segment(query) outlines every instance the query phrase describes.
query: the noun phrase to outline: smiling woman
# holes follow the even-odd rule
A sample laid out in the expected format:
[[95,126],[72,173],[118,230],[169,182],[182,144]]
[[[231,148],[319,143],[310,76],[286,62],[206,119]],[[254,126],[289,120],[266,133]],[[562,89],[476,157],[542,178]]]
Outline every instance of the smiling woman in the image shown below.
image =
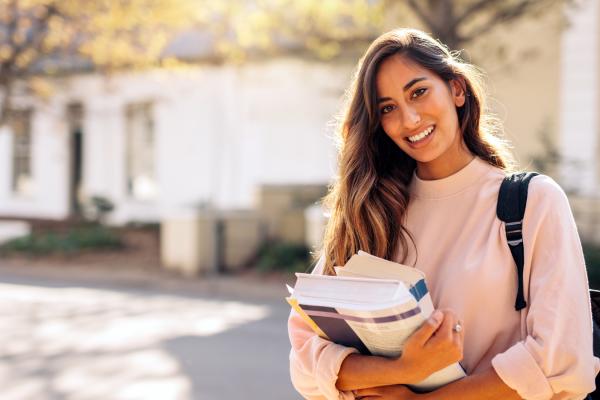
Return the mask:
[[417,162],[419,178],[429,179],[442,178],[450,175],[468,163],[473,157],[461,139],[461,133],[455,109],[465,104],[464,79],[455,79],[447,83],[431,71],[397,53],[382,62],[376,79],[381,126],[384,131],[400,149]]
[[[291,313],[288,325],[291,343],[290,368],[293,385],[306,399],[463,399],[581,399],[594,389],[594,378],[600,368],[600,361],[593,356],[591,319],[585,267],[580,242],[565,193],[552,179],[540,175],[531,180],[522,231],[525,244],[524,269],[526,308],[515,312],[516,275],[512,255],[505,236],[505,224],[496,217],[498,193],[503,179],[514,170],[514,162],[495,120],[485,107],[481,73],[428,35],[413,29],[398,29],[375,39],[360,62],[340,130],[339,178],[326,199],[331,212],[320,259],[313,273],[334,275],[334,266],[341,265],[360,250],[391,260],[411,265],[425,273],[433,302],[438,310],[406,343],[401,356],[395,359],[357,354],[357,350],[335,344],[317,336],[296,312]],[[455,361],[460,361],[468,376],[428,394],[415,394],[402,385],[415,383]],[[444,357],[435,349],[448,349],[459,357]]]

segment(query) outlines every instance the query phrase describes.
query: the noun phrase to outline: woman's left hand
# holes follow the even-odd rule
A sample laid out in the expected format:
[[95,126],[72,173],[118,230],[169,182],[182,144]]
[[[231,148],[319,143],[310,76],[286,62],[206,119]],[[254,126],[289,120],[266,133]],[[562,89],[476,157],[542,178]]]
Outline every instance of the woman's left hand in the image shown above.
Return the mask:
[[390,386],[384,386],[365,389],[355,390],[354,393],[356,399],[369,400],[412,400],[418,398],[418,394],[414,393],[410,389],[403,385],[392,385]]

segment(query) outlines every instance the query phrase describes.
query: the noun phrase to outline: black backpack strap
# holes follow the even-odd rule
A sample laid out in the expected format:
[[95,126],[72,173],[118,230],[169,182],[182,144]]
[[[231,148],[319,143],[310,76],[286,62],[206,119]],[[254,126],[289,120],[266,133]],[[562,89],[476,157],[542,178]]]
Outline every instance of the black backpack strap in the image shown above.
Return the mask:
[[522,231],[523,221],[527,199],[529,180],[539,174],[534,172],[524,172],[506,176],[503,181],[500,188],[497,206],[497,217],[505,223],[505,231],[510,250],[516,265],[517,271],[518,286],[515,304],[515,309],[518,311],[526,307],[526,303],[524,298],[523,281],[524,251]]

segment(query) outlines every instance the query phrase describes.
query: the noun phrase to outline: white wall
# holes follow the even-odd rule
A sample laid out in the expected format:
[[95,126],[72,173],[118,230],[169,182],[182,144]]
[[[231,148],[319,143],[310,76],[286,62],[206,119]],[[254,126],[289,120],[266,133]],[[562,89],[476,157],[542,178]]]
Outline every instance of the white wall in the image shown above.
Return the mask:
[[351,72],[349,67],[322,64],[316,65],[289,60],[265,65],[253,65],[243,69],[226,71],[233,77],[227,81],[230,86],[222,109],[229,110],[221,122],[223,126],[215,149],[220,156],[215,156],[215,163],[221,167],[215,176],[220,176],[216,192],[216,202],[229,207],[237,207],[251,204],[254,183],[329,183],[335,171],[335,151],[331,137],[332,129],[328,125],[340,107],[343,91],[349,82]]
[[577,161],[579,164],[565,164],[562,169],[563,183],[566,189],[578,189],[578,193],[584,195],[600,195],[600,188],[597,163],[600,129],[600,15],[600,2],[593,0],[579,1],[579,6],[569,11],[570,27],[564,33],[562,43],[561,103],[561,139],[559,148],[567,159]]
[[31,123],[31,171],[33,183],[31,192],[26,194],[15,194],[12,189],[12,159],[13,137],[10,129],[4,128],[0,131],[0,215],[48,218],[62,218],[68,213],[68,154],[66,150],[67,142],[66,127],[60,120],[52,104],[39,103],[34,105]]
[[[334,174],[335,152],[328,124],[340,107],[342,94],[350,79],[351,71],[348,66],[304,62],[300,60],[276,60],[242,66],[205,66],[173,72],[159,71],[117,75],[108,78],[96,75],[76,76],[57,81],[57,93],[48,106],[36,110],[34,127],[33,170],[36,192],[28,199],[13,199],[10,195],[10,171],[2,164],[0,170],[0,214],[61,218],[68,214],[69,158],[68,126],[64,117],[68,102],[79,101],[83,106],[83,189],[86,196],[103,195],[114,201],[118,207],[112,216],[114,222],[157,220],[163,212],[200,203],[210,203],[221,208],[246,208],[252,206],[256,188],[262,183],[328,183]],[[156,164],[159,192],[155,201],[130,199],[126,192],[125,137],[125,108],[130,102],[153,102],[156,149]],[[10,166],[10,135],[0,133],[0,163]]]

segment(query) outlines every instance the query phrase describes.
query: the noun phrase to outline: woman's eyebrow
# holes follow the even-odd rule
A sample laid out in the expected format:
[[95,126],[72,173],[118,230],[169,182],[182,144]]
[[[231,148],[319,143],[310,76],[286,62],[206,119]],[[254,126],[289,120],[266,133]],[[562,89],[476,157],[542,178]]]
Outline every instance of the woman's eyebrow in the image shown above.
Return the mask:
[[[410,81],[403,87],[403,91],[407,91],[408,90],[415,84],[419,82],[428,79],[425,77],[420,77],[414,79]],[[377,98],[377,102],[378,104],[392,99],[389,97],[380,97],[382,98]]]
[[412,80],[405,85],[403,89],[405,91],[409,89],[415,84],[419,82],[428,79],[425,77],[420,77]]

